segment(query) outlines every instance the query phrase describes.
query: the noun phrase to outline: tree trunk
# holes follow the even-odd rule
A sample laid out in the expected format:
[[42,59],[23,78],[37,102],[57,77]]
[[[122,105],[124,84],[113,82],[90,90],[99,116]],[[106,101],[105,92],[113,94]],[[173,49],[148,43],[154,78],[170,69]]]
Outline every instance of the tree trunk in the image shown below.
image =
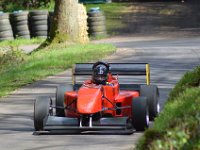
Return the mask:
[[61,42],[75,42],[86,43],[89,41],[87,31],[87,14],[84,6],[80,4],[78,4],[78,0],[56,0],[55,3],[55,7],[54,12],[53,21],[51,25],[50,33],[50,37],[49,41],[52,42],[60,43]]

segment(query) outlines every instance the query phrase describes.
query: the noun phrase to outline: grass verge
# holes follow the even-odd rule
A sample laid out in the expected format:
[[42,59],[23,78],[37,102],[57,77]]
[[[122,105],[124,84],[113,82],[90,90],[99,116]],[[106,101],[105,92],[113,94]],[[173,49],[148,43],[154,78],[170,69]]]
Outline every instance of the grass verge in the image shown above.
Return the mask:
[[27,39],[20,38],[13,40],[9,40],[1,41],[0,44],[0,51],[5,47],[14,47],[16,48],[23,45],[29,45],[36,44],[40,44],[45,41],[45,39],[37,38]]
[[69,68],[75,63],[79,63],[88,62],[88,61],[101,59],[107,55],[111,54],[115,51],[115,47],[113,45],[107,44],[88,44],[86,45],[77,45],[69,46],[66,48],[55,47],[51,49],[46,50],[46,49],[35,52],[30,55],[25,56],[23,61],[10,65],[7,66],[7,67],[0,70],[0,97],[4,96],[8,94],[12,91],[22,86],[27,84],[32,83],[37,80],[41,79],[47,76],[53,75],[57,73],[65,70]]
[[200,66],[191,71],[186,73],[183,77],[177,84],[170,94],[170,97],[164,108],[164,109],[156,119],[154,123],[154,127],[145,131],[144,136],[140,140],[138,144],[136,149],[141,150],[156,150],[179,149],[200,149],[200,91]]

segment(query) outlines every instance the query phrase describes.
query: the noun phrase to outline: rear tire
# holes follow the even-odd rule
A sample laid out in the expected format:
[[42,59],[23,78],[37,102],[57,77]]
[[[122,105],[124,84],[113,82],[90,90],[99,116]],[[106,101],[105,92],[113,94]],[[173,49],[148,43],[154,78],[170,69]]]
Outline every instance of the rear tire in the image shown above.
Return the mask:
[[[56,107],[62,107],[64,108],[64,96],[67,91],[73,91],[73,86],[69,84],[64,84],[66,85],[61,85],[57,87],[56,94]],[[61,108],[56,108],[56,116],[62,117],[66,116],[65,115],[64,109]]]
[[147,101],[149,106],[149,116],[151,121],[155,120],[154,119],[158,114],[160,110],[159,97],[159,91],[157,86],[155,85],[141,85],[140,94],[142,96],[143,96],[147,97]]
[[149,127],[149,112],[148,108],[147,99],[146,97],[137,97],[139,98],[134,98],[132,101],[132,121],[133,125],[137,132],[138,131],[143,131],[147,128]]
[[39,97],[35,100],[34,109],[34,126],[36,131],[38,131],[43,130],[47,120],[49,114],[50,100],[48,97]]

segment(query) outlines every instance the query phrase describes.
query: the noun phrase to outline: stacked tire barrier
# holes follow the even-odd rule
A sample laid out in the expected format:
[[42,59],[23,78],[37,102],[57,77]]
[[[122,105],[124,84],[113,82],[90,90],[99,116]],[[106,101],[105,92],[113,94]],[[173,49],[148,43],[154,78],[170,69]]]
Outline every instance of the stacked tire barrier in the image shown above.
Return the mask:
[[106,34],[106,27],[105,20],[106,20],[103,12],[97,9],[93,10],[95,9],[91,9],[88,13],[88,28],[89,26],[88,32],[90,36],[105,36]]
[[15,12],[11,14],[11,20],[13,28],[14,36],[16,38],[25,38],[30,39],[30,34],[28,22],[28,12]]
[[31,37],[47,38],[48,36],[48,13],[49,15],[48,11],[31,11],[29,14],[30,18],[29,16],[29,23],[30,21],[29,25],[31,30]]
[[6,40],[10,40],[14,39],[13,34],[12,28],[11,25],[9,18],[10,18],[10,15],[6,13],[0,13],[0,41]]

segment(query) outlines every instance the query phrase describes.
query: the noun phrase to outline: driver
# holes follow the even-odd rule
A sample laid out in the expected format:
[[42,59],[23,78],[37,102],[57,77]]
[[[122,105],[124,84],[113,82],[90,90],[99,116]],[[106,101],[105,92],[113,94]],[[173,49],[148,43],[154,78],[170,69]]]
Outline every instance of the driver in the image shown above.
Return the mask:
[[108,76],[110,68],[109,64],[104,62],[98,62],[94,64],[92,68],[93,71],[92,78],[93,83],[98,84],[106,85],[107,79],[108,81]]
[[107,63],[105,62],[99,61],[95,63],[94,62],[92,69],[92,79],[90,80],[85,81],[84,84],[85,85],[95,84],[96,85],[108,85],[113,86],[113,85],[112,81],[115,80],[116,80],[116,78],[112,76],[111,72],[110,71],[110,65]]

